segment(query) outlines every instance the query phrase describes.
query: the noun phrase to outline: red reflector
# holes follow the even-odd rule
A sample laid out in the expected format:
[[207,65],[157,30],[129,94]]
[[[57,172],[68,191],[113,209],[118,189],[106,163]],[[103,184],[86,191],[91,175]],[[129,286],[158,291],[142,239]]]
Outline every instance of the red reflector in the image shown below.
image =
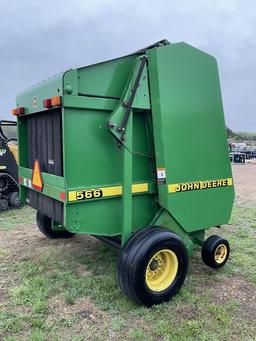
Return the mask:
[[25,108],[24,107],[20,107],[16,109],[16,113],[17,117],[19,115],[21,115],[25,113]]
[[18,178],[18,182],[21,183],[23,182],[23,179],[20,175]]
[[52,103],[51,99],[44,99],[43,102],[43,107],[46,108],[51,108],[52,107]]
[[61,200],[65,201],[66,197],[66,193],[65,192],[61,192],[59,196]]

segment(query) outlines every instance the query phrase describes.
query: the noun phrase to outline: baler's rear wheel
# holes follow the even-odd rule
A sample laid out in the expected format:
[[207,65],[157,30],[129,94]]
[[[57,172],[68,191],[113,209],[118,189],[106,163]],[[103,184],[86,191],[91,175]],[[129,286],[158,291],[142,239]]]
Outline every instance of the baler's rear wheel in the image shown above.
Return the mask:
[[75,234],[70,232],[66,230],[54,230],[52,227],[52,219],[51,219],[42,213],[38,211],[37,210],[36,222],[37,220],[37,225],[39,229],[44,235],[50,239],[69,238],[73,237]]
[[230,247],[229,242],[225,239],[216,235],[213,235],[208,238],[204,243],[202,249],[202,259],[205,264],[210,267],[213,268],[217,269],[223,267],[227,261],[229,257],[230,251]]
[[118,267],[118,278],[120,286],[126,295],[138,303],[150,306],[167,301],[179,291],[186,277],[188,266],[188,259],[186,247],[180,237],[166,229],[159,227],[151,227],[139,231],[131,237],[121,251]]

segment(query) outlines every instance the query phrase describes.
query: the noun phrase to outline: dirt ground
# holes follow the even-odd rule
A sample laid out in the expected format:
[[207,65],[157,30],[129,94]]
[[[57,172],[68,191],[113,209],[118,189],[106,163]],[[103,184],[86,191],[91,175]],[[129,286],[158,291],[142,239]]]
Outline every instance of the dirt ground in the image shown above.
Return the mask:
[[34,341],[68,340],[72,341],[93,340],[214,340],[256,340],[256,269],[255,265],[256,219],[256,163],[243,165],[232,165],[236,191],[235,210],[229,227],[223,233],[230,241],[234,250],[230,263],[225,269],[217,274],[203,265],[198,251],[192,258],[188,278],[180,294],[170,302],[150,310],[136,306],[123,296],[115,282],[115,266],[117,259],[117,253],[90,236],[77,236],[71,240],[48,240],[40,234],[35,225],[35,212],[28,207],[18,211],[12,211],[0,217],[0,340],[9,341],[27,340]]
[[240,164],[234,164],[232,167],[234,181],[235,185],[236,197],[236,202],[239,206],[248,207],[256,207],[256,161],[252,163]]

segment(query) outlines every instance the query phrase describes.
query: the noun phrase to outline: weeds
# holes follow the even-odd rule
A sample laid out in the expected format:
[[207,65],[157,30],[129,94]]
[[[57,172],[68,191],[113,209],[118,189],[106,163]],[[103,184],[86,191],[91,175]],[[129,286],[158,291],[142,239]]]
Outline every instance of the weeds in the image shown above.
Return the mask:
[[[196,251],[191,260],[188,277],[180,293],[169,302],[150,309],[136,305],[123,295],[116,281],[116,267],[118,252],[114,249],[91,239],[78,236],[71,241],[46,241],[42,239],[43,245],[38,244],[35,251],[32,245],[18,261],[12,262],[12,250],[7,247],[1,248],[0,259],[5,261],[5,266],[0,267],[0,277],[9,276],[7,297],[0,303],[2,307],[0,314],[0,339],[6,341],[19,341],[70,340],[74,341],[115,339],[142,340],[213,340],[226,339],[254,340],[256,331],[255,320],[250,319],[250,314],[255,317],[255,309],[248,313],[249,305],[245,306],[247,302],[232,298],[228,291],[226,299],[220,302],[218,293],[223,291],[228,284],[237,280],[245,282],[255,293],[256,273],[256,250],[255,246],[256,230],[256,208],[247,209],[235,207],[230,224],[222,230],[211,231],[211,233],[221,234],[230,241],[232,253],[230,259],[225,268],[217,272],[210,269],[203,265],[200,256],[200,252]],[[34,211],[26,207],[18,211],[9,211],[0,216],[0,230],[11,233],[25,222],[34,222]]]

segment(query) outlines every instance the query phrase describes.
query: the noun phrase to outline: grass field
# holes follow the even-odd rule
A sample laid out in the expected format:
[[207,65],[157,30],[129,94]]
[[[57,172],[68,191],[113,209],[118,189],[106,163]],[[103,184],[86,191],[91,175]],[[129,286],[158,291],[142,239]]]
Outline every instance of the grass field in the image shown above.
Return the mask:
[[[118,251],[88,236],[77,236],[71,240],[48,240],[38,232],[34,222],[35,212],[26,206],[21,210],[5,212],[0,214],[0,340],[8,341],[21,340],[39,341],[46,340],[70,340],[74,341],[91,340],[242,340],[256,340],[256,197],[251,197],[247,200],[246,190],[251,190],[250,178],[247,185],[241,173],[247,168],[236,168],[234,174],[238,182],[238,195],[230,223],[221,230],[209,231],[227,237],[230,242],[232,250],[230,260],[222,270],[214,271],[202,264],[199,251],[196,251],[191,259],[187,279],[180,293],[168,303],[148,308],[137,306],[124,296],[117,285],[115,275]],[[254,171],[253,175],[256,183],[256,166],[252,166]]]

